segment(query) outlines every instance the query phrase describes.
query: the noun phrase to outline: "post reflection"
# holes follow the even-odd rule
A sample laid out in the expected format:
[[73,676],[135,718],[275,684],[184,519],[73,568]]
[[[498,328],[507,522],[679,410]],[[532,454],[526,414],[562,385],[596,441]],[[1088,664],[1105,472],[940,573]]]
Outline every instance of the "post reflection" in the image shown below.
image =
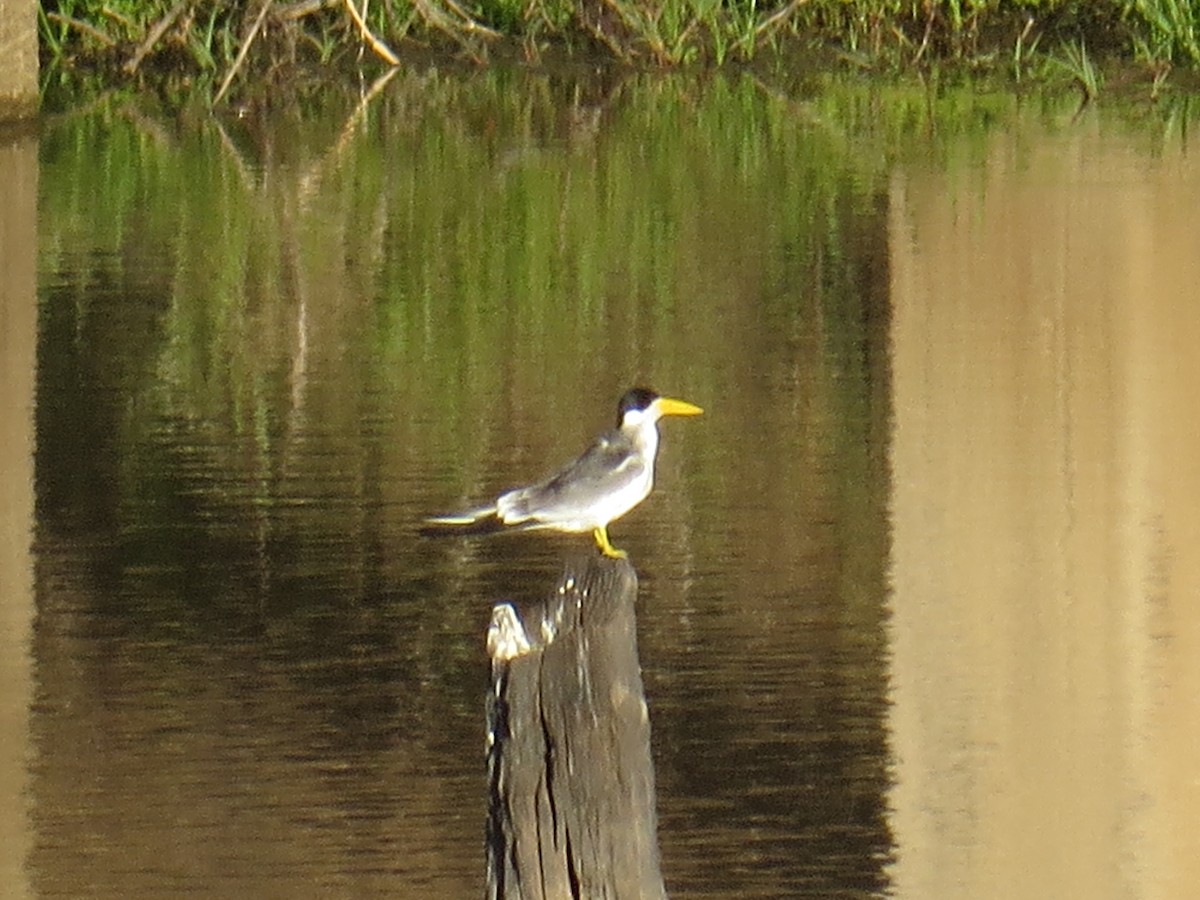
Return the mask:
[[27,807],[30,703],[32,699],[30,637],[34,607],[31,544],[33,530],[34,386],[36,331],[36,300],[37,146],[33,138],[0,144],[0,196],[6,198],[0,209],[0,385],[0,525],[0,703],[0,811],[0,879],[6,897],[30,896],[24,864],[31,844]]

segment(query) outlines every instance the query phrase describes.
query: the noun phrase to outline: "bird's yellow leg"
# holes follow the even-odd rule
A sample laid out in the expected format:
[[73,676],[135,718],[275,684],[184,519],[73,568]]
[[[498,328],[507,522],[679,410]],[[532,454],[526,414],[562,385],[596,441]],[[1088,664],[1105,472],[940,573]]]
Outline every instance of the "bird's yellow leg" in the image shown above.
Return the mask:
[[594,537],[602,553],[606,556],[612,558],[624,558],[627,556],[626,552],[614,547],[610,542],[607,533],[606,526],[598,526],[593,530]]

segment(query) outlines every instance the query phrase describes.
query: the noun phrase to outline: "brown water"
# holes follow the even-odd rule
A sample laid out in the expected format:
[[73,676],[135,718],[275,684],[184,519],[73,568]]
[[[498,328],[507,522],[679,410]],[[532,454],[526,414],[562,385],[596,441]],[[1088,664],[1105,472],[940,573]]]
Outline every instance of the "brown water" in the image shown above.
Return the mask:
[[48,122],[40,139],[0,148],[3,359],[3,658],[0,875],[8,896],[479,896],[482,890],[484,631],[495,599],[538,596],[585,538],[533,534],[473,541],[421,539],[419,519],[542,474],[608,424],[622,389],[643,382],[706,407],[705,417],[665,421],[656,493],[611,530],[640,572],[639,637],[653,730],[664,872],[673,897],[1188,897],[1198,873],[1200,634],[1194,371],[1200,189],[1195,142],[1108,114],[974,97],[958,119],[921,97],[831,86],[788,102],[755,82],[640,79],[607,84],[490,73],[472,78],[400,76],[362,107],[334,102],[318,118],[176,121],[128,105]]
[[960,183],[929,169],[898,173],[891,185],[894,422],[890,742],[895,759],[891,822],[898,852],[891,874],[898,895],[924,897],[1188,897],[1200,882],[1200,757],[1195,752],[1200,736],[1200,425],[1194,385],[1199,384],[1200,182],[1195,141],[1156,146],[1143,135],[1115,139],[1090,120],[1027,145],[1014,135],[996,136],[979,171]]

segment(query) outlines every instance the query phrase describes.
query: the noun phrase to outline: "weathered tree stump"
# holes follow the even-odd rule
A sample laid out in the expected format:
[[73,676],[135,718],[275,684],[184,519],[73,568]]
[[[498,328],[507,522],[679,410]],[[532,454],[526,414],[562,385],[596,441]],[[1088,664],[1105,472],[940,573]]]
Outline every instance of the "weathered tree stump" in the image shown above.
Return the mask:
[[650,750],[650,729],[636,645],[637,574],[627,561],[596,557],[570,563],[548,599],[526,613],[523,624],[511,604],[496,605],[487,639],[492,668],[488,710],[488,759],[490,806],[487,834],[489,897],[504,900],[560,900],[564,898],[666,898],[658,854],[654,776]]

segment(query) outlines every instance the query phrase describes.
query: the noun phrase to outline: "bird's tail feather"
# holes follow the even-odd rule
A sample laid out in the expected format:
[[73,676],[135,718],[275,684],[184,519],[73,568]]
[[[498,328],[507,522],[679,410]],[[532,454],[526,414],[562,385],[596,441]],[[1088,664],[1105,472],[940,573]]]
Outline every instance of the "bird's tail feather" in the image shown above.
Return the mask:
[[496,507],[494,503],[488,505],[474,508],[454,513],[426,518],[426,523],[438,525],[457,526],[470,525],[496,515]]
[[468,534],[484,534],[501,529],[503,525],[496,517],[496,508],[493,504],[450,514],[426,518],[424,525],[420,530],[423,535]]

